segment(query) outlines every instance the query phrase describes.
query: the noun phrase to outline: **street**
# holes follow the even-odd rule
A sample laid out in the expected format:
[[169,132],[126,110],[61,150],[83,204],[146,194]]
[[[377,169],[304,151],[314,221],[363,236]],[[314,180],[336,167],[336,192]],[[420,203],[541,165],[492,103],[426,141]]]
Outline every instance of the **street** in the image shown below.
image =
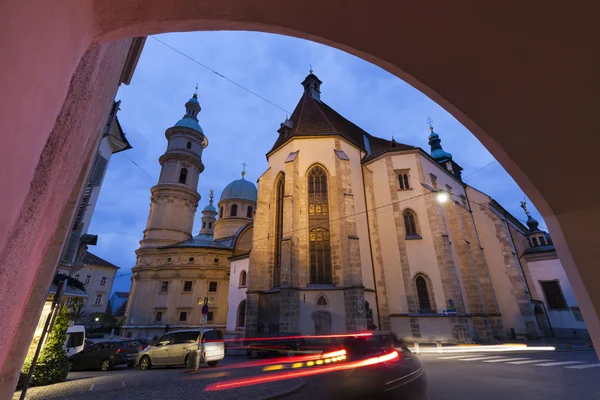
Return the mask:
[[[596,400],[600,398],[600,363],[593,350],[579,350],[575,351],[448,354],[425,354],[420,357],[427,371],[429,400],[495,400],[516,399],[539,400],[561,400],[566,398],[581,400]],[[249,360],[243,356],[228,356],[215,368],[203,367],[196,373],[189,374],[182,368],[166,368],[141,371],[137,368],[117,368],[108,372],[95,371],[71,372],[67,381],[59,384],[30,389],[27,398],[62,399],[175,399],[179,400],[192,397],[198,399],[232,399],[244,396],[255,399],[279,396],[291,400],[319,400],[329,380],[326,375],[276,382],[217,392],[203,392],[206,385],[216,382],[260,374],[260,368],[233,368]]]
[[[426,369],[428,382],[428,400],[504,400],[508,399],[551,400],[575,399],[580,400],[598,400],[600,396],[600,363],[593,349],[580,351],[530,352],[451,354],[427,354],[420,357]],[[290,396],[285,397],[286,400],[311,400],[320,399],[319,394],[327,384],[327,377],[315,377],[308,380],[302,390]]]

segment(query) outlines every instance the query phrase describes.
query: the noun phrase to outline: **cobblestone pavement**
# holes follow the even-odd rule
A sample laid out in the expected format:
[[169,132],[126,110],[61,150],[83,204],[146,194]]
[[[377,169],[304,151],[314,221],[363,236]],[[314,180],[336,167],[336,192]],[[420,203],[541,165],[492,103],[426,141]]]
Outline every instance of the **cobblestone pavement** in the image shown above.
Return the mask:
[[[249,396],[253,399],[262,399],[282,395],[298,389],[305,383],[302,379],[296,379],[276,382],[217,392],[206,392],[202,391],[208,384],[252,375],[260,373],[260,369],[246,368],[234,369],[230,368],[240,362],[247,361],[245,357],[227,357],[216,367],[202,366],[196,373],[189,373],[183,368],[164,368],[141,371],[137,368],[117,367],[113,370],[108,372],[96,371],[81,371],[71,372],[65,382],[47,386],[30,388],[27,393],[27,399],[91,399],[95,400],[134,399],[166,399],[183,400],[191,398],[196,399],[214,399],[225,400]],[[13,399],[19,399],[20,392],[16,392]]]

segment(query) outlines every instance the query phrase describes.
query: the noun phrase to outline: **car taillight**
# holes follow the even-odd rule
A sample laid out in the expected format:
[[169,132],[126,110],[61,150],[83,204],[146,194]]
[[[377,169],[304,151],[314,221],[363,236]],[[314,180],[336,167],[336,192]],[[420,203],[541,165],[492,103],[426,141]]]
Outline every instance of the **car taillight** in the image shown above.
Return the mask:
[[139,349],[140,351],[143,350],[144,347],[143,346],[139,346]]
[[116,354],[119,354],[121,351],[121,349],[118,349],[116,352]]

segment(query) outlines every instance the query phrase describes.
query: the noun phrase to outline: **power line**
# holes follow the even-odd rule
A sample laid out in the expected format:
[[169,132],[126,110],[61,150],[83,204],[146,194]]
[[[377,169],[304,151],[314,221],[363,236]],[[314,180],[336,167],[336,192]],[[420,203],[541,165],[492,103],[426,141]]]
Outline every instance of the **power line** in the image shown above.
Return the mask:
[[139,165],[125,153],[123,153],[133,164],[145,174],[153,181],[155,181],[155,178],[154,178]]
[[174,47],[159,39],[154,36],[150,36],[150,37],[169,48],[204,68],[222,78],[237,86],[242,89],[266,102],[275,107],[283,111],[287,114],[291,114],[289,111],[273,102],[240,84],[222,74],[211,68],[199,61],[186,54]]
[[463,177],[463,179],[465,179],[470,176],[471,176],[480,171],[494,164],[495,163],[497,163],[497,160],[495,160],[478,169]]

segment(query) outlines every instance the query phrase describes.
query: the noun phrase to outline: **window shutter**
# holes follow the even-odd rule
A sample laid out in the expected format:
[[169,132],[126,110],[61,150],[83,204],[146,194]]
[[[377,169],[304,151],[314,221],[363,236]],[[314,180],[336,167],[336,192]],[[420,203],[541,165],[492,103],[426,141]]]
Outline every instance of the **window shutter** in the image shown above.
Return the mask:
[[93,170],[92,175],[90,180],[92,184],[98,186],[101,184],[105,171],[108,161],[107,159],[99,155],[98,154]]
[[75,231],[70,234],[67,245],[65,248],[62,259],[63,262],[67,263],[71,263],[76,252],[78,248],[80,236],[80,231]]

